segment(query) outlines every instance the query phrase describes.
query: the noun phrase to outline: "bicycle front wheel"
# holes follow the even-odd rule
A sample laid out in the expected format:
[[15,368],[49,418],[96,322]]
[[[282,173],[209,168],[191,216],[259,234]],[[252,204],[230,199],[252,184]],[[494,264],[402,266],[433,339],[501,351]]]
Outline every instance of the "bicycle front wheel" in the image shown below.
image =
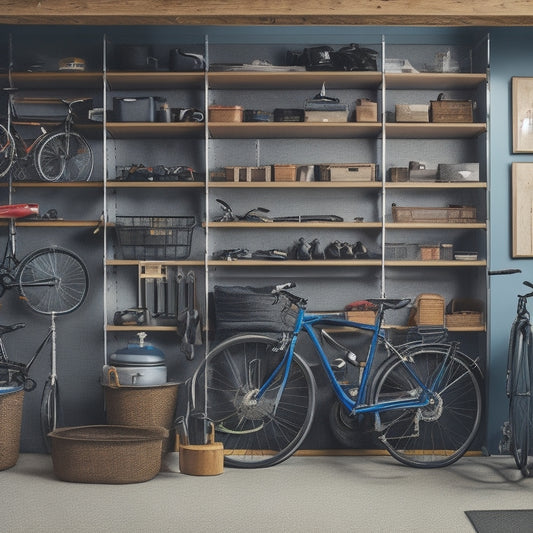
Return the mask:
[[15,152],[15,143],[13,138],[11,134],[6,127],[0,124],[0,178],[6,175],[13,164]]
[[89,281],[88,273],[85,265],[77,255],[66,249],[52,247],[37,250],[25,257],[20,264],[17,273],[18,290],[21,296],[34,311],[43,314],[64,314],[72,312],[82,304],[86,297],[88,291]]
[[193,389],[200,405],[210,420],[214,423],[217,441],[223,442],[225,453],[225,464],[229,466],[248,468],[268,467],[282,462],[294,453],[306,436],[312,424],[316,399],[316,383],[309,367],[296,353],[289,369],[287,382],[282,389],[284,367],[278,372],[261,398],[257,398],[258,391],[282,360],[285,350],[280,350],[279,342],[268,337],[256,335],[244,335],[228,339],[212,350],[193,377]]
[[529,451],[531,435],[531,383],[530,352],[532,348],[532,336],[528,321],[520,323],[514,331],[510,364],[509,413],[509,419],[511,428],[510,449],[517,466],[525,477],[530,477],[532,465],[529,461]]
[[38,147],[35,158],[35,165],[39,173],[40,177],[46,181],[84,181],[89,180],[93,170],[94,158],[92,150],[85,138],[75,132],[59,132],[45,137]]
[[447,361],[444,370],[442,365],[447,353],[446,347],[440,348],[436,347],[426,348],[422,347],[408,353],[406,362],[396,359],[387,360],[377,371],[373,398],[375,403],[389,402],[399,400],[417,400],[422,390],[405,365],[406,363],[423,384],[429,388],[439,373],[443,371],[439,384],[429,404],[421,408],[399,409],[381,411],[377,417],[378,422],[376,428],[380,434],[379,438],[393,457],[406,465],[422,468],[431,468],[447,466],[458,460],[468,449],[474,439],[480,424],[482,403],[479,382],[472,368],[472,361],[458,352]]

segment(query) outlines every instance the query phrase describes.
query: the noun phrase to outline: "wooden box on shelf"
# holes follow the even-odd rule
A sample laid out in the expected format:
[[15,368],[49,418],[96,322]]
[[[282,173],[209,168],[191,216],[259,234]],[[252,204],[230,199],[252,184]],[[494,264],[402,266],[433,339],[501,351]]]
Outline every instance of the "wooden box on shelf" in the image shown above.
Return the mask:
[[350,321],[359,323],[372,325],[375,324],[376,312],[372,310],[352,310],[350,311],[346,311],[345,314],[346,319]]
[[226,181],[241,182],[258,182],[271,181],[271,166],[258,166],[260,167],[246,166],[241,167],[237,166],[235,167],[225,167],[225,171]]
[[415,300],[413,309],[411,311],[409,319],[409,325],[444,325],[445,311],[444,299],[440,294],[426,293],[422,294],[419,294]]
[[439,123],[473,123],[473,108],[472,101],[448,100],[438,100],[436,101],[431,101],[430,113],[432,122]]
[[297,177],[297,173],[298,165],[290,164],[283,165],[274,165],[274,181],[280,181],[289,182],[296,181]]

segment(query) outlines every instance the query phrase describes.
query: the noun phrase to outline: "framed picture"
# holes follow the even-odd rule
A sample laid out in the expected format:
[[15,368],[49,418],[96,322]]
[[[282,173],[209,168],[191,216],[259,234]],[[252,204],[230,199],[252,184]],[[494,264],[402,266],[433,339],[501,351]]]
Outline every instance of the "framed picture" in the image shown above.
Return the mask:
[[533,77],[512,77],[512,99],[513,145],[513,153],[529,153],[533,152]]
[[515,258],[528,257],[533,257],[533,163],[512,163],[512,256]]

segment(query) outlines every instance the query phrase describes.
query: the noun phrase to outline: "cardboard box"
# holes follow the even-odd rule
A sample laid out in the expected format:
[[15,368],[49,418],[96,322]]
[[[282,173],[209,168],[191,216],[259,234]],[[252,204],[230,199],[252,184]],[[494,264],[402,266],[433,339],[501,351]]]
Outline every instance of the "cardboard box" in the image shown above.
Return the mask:
[[208,113],[208,117],[209,121],[216,122],[242,122],[243,120],[244,108],[240,106],[222,106],[215,105],[209,106]]
[[355,113],[355,120],[358,122],[377,122],[377,103],[373,102],[365,98],[360,99],[356,100]]
[[429,122],[429,106],[426,104],[396,104],[395,108],[396,114],[396,122]]
[[339,164],[319,165],[319,175],[320,181],[374,181],[376,177],[376,165],[372,163],[347,163],[345,164]]
[[336,111],[311,111],[305,110],[305,122],[323,122],[340,123],[348,121],[348,110]]
[[297,172],[298,166],[293,164],[286,165],[274,165],[274,181],[296,181],[297,177]]

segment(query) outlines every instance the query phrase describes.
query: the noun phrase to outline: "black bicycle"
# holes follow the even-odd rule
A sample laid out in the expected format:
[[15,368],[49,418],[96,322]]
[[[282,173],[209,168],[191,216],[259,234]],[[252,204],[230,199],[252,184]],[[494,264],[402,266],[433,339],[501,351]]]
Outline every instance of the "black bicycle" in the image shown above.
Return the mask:
[[[533,334],[531,325],[530,314],[527,308],[527,300],[533,296],[533,292],[518,295],[517,313],[510,330],[506,378],[506,394],[509,400],[509,420],[504,426],[504,439],[508,445],[509,450],[515,459],[516,465],[524,477],[529,477],[533,469],[533,459],[531,455],[533,422],[532,417],[533,412],[532,399],[533,351]],[[491,271],[488,275],[502,275],[520,273],[520,269],[507,269],[509,270]],[[533,283],[524,280],[524,285],[533,290]]]
[[[6,123],[0,123],[0,178],[7,175],[11,170],[13,181],[20,181],[31,178],[34,168],[42,180],[51,182],[66,181],[88,181],[93,171],[94,159],[92,150],[87,140],[80,134],[73,130],[77,108],[86,106],[87,99],[59,99],[67,108],[66,116],[59,127],[51,131],[46,131],[41,124],[42,133],[31,142],[27,142],[19,133],[15,127],[13,120],[16,116],[13,94],[9,94],[9,113]],[[5,89],[12,92],[17,89]]]

